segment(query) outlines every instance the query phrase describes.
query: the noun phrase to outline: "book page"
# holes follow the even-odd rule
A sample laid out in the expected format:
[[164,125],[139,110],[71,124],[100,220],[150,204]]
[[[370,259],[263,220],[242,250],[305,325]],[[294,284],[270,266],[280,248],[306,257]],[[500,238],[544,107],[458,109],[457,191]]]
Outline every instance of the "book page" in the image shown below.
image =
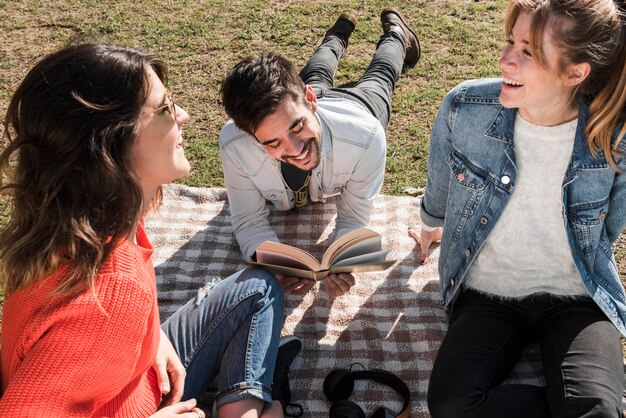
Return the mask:
[[385,270],[389,267],[395,263],[395,260],[388,260],[378,263],[369,263],[344,266],[333,267],[327,271],[329,274],[344,273],[361,273],[368,272],[381,271]]
[[342,248],[330,261],[331,267],[344,260],[353,258],[357,256],[380,252],[382,247],[381,236],[373,236],[375,237],[366,238],[358,242],[352,243],[352,245],[344,249]]
[[258,263],[284,266],[298,269],[311,270],[315,271],[320,269],[320,264],[312,255],[305,251],[296,247],[290,246],[286,244],[266,241],[257,247],[256,252],[256,259]]
[[296,268],[288,267],[280,266],[282,265],[267,264],[256,262],[250,262],[251,265],[263,267],[277,274],[302,278],[312,280],[322,280],[329,274],[329,270],[318,271],[314,271]]
[[395,260],[387,260],[381,262],[360,264],[334,267],[329,270],[313,271],[309,270],[305,270],[277,265],[271,265],[255,262],[250,262],[251,265],[260,266],[279,274],[312,280],[324,280],[329,274],[340,273],[359,273],[366,272],[383,271],[395,263]]
[[[321,264],[322,269],[326,269],[335,262],[342,259],[369,252],[381,250],[381,238],[379,234],[367,228],[360,228],[346,234],[338,239],[330,245],[324,254]],[[350,252],[344,257],[343,253],[349,249]]]
[[[374,251],[363,254],[357,255],[352,257],[344,258],[332,264],[332,267],[346,266],[357,265],[357,264],[378,263],[384,262],[389,251],[387,250],[381,250],[379,251]],[[349,251],[345,251],[343,255]]]

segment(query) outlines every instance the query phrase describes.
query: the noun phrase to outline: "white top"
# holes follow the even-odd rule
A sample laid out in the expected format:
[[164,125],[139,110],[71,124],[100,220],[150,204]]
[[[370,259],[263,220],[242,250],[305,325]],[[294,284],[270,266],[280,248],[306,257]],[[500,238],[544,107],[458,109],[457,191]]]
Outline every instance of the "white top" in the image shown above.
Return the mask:
[[480,291],[504,297],[522,297],[535,293],[548,293],[566,296],[583,295],[586,291],[574,262],[567,238],[562,210],[562,186],[566,170],[571,157],[577,124],[577,120],[553,127],[536,126],[526,121],[517,114],[515,122],[514,141],[517,169],[517,182],[508,204],[468,272],[464,284]]

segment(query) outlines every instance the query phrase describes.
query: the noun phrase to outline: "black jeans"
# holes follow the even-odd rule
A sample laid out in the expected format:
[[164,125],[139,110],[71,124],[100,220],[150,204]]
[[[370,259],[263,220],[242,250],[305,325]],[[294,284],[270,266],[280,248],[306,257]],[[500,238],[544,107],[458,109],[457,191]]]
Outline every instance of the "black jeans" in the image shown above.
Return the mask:
[[[534,417],[622,417],[620,408],[624,378],[620,342],[617,330],[590,298],[560,298],[545,294],[514,301],[491,298],[472,290],[464,289],[454,304],[447,333],[440,348],[431,374],[428,393],[429,410],[433,417],[527,418]],[[539,341],[546,387],[518,384],[502,385],[529,342]]]
[[391,98],[397,81],[401,73],[406,52],[402,36],[394,31],[389,31],[381,36],[374,55],[368,67],[362,77],[351,87],[340,88],[334,86],[334,76],[338,63],[346,48],[344,41],[337,36],[332,34],[325,38],[299,74],[304,83],[312,87],[318,99],[323,97],[334,98],[343,98],[358,102],[363,105],[378,119],[385,130],[389,124],[391,113]]

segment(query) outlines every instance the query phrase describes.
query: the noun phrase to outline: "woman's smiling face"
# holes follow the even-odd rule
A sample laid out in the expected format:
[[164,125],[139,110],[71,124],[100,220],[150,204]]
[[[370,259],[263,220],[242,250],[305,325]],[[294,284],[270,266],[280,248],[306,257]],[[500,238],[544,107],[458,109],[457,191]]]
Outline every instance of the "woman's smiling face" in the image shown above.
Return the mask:
[[184,109],[174,104],[170,95],[153,69],[148,66],[149,94],[142,111],[140,131],[133,147],[133,169],[140,178],[145,198],[149,202],[159,186],[185,176],[190,172],[190,165],[185,156],[182,146],[182,132],[181,125],[188,121],[189,117]]
[[560,54],[552,39],[552,31],[548,25],[544,31],[541,47],[546,61],[544,66],[534,57],[530,42],[531,36],[531,16],[524,12],[519,15],[503,50],[499,63],[504,80],[500,97],[500,103],[507,108],[517,108],[521,116],[529,122],[539,125],[554,125],[570,119],[577,105],[572,99],[573,86],[566,84],[566,78],[559,69]]

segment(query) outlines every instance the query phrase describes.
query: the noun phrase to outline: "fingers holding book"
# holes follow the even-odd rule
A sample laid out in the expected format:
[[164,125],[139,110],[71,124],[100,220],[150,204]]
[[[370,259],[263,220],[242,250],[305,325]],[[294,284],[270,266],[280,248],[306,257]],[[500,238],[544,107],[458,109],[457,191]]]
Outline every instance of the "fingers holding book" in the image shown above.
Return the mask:
[[330,274],[326,277],[325,284],[325,289],[331,298],[334,298],[342,295],[349,291],[350,288],[355,284],[355,280],[353,274],[343,273],[339,273],[335,274]]
[[303,295],[307,293],[315,283],[315,281],[296,277],[279,274],[275,274],[283,289],[285,294],[290,294]]
[[[355,280],[353,274],[343,273],[337,273],[326,276],[325,285],[325,289],[331,298],[335,298],[344,294],[349,291],[351,287],[355,284]],[[290,276],[280,274],[276,274],[276,276],[286,294],[305,295],[315,283],[315,280],[306,279]]]

